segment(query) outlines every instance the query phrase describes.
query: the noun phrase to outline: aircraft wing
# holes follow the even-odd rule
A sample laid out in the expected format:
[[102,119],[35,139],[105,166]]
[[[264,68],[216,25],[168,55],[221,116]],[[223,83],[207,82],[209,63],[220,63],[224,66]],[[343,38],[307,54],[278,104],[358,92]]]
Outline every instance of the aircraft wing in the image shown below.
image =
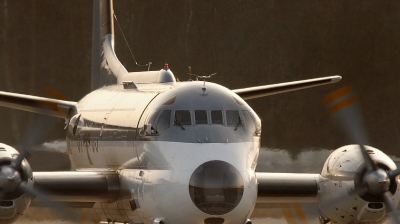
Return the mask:
[[[128,198],[130,196],[129,192],[121,192],[119,173],[113,171],[105,172],[87,172],[65,171],[59,171],[57,172],[33,172],[35,189],[45,192],[47,197],[51,200],[57,201],[74,202],[110,202],[122,197],[125,193]],[[258,194],[257,203],[267,203],[290,202],[296,201],[299,202],[310,202],[317,201],[319,174],[287,173],[276,173],[256,172],[258,187]]]
[[269,85],[259,86],[239,89],[231,90],[239,95],[242,99],[247,100],[271,95],[298,90],[314,87],[322,85],[334,83],[340,81],[342,77],[340,76],[328,76],[330,77],[325,77],[305,80],[289,82]]
[[[34,182],[34,188],[40,192],[44,192],[48,199],[54,201],[70,202],[78,204],[80,203],[103,202],[111,202],[124,197],[131,198],[130,192],[124,192],[120,185],[120,178],[118,173],[113,171],[105,172],[87,172],[65,171],[59,171],[57,172],[33,172]],[[256,172],[258,187],[258,191],[257,204],[272,203],[309,202],[316,202],[318,193],[318,185],[320,174],[286,173],[276,173]]]
[[47,115],[60,118],[67,118],[68,114],[72,111],[76,109],[77,102],[67,101],[35,96],[22,94],[13,93],[0,91],[0,106],[31,112]]
[[77,203],[104,202],[112,202],[123,197],[120,186],[119,175],[117,172],[88,172],[66,171],[61,171],[57,172],[33,172],[34,182],[34,188],[40,192],[44,193],[47,199],[53,201],[57,201]]
[[256,172],[256,174],[258,185],[258,192],[256,205],[250,218],[255,223],[320,223],[319,217],[318,202],[318,186],[320,182],[320,174],[287,173],[276,173]]
[[317,201],[318,185],[320,174],[289,173],[276,173],[256,172],[257,181],[258,185],[258,190],[257,203],[264,203],[295,202],[310,202]]

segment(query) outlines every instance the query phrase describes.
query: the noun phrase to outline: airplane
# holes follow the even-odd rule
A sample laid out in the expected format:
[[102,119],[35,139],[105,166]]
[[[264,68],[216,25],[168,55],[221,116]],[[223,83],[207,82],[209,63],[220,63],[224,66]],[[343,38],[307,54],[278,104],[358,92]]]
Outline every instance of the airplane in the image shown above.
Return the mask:
[[[323,167],[321,174],[304,174],[255,172],[260,149],[261,122],[258,116],[245,101],[247,100],[339,82],[341,76],[334,76],[231,90],[206,80],[212,76],[198,76],[199,81],[178,82],[166,63],[160,71],[128,72],[118,59],[114,51],[113,0],[93,0],[92,91],[77,102],[0,91],[0,105],[7,107],[64,119],[66,124],[68,154],[74,170],[62,172],[33,172],[25,157],[31,146],[25,144],[19,152],[12,147],[4,144],[0,144],[0,219],[2,223],[13,223],[21,217],[30,205],[39,199],[52,206],[51,201],[63,202],[67,205],[94,208],[96,216],[102,221],[129,223],[204,223],[208,224],[237,223],[252,223],[250,218],[257,204],[270,203],[316,201],[321,223],[384,222],[395,210],[399,201],[398,170],[393,161],[380,150],[364,145],[368,141],[358,135],[363,129],[351,129],[358,124],[352,124],[348,127],[357,144],[340,147],[329,156]],[[325,102],[331,113],[348,115],[354,102],[352,91],[345,87],[327,98]],[[345,120],[353,121],[357,118],[353,116]]]

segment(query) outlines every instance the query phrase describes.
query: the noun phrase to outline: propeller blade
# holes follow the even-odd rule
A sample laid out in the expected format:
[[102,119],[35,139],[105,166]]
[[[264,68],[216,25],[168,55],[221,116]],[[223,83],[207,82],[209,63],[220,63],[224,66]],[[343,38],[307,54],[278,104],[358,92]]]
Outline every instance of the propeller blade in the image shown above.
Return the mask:
[[19,189],[20,190],[27,194],[36,200],[38,200],[46,206],[56,210],[57,214],[57,217],[63,219],[68,219],[68,215],[63,211],[65,210],[67,206],[60,202],[53,201],[48,198],[45,196],[46,194],[36,189],[31,188],[26,185],[25,182],[21,182],[18,187]]
[[388,191],[386,191],[383,195],[385,202],[385,203],[389,208],[389,209],[392,214],[391,214],[395,224],[400,224],[400,219],[397,213],[396,208],[397,210],[397,205],[394,205],[391,199],[393,195]]
[[389,176],[391,179],[396,177],[396,176],[400,175],[400,168],[399,168],[395,170],[390,170],[389,172]]
[[[0,172],[0,184],[1,182],[0,191],[0,200],[5,200],[8,193],[13,192],[19,191],[24,193],[28,195],[33,199],[39,200],[45,205],[52,208],[57,210],[57,213],[60,213],[59,217],[66,219],[68,218],[65,212],[66,206],[59,202],[52,201],[39,191],[32,186],[28,186],[24,180],[21,180],[21,176],[20,172],[24,172],[21,168],[24,159],[30,156],[30,151],[32,150],[33,146],[40,136],[45,134],[49,129],[48,122],[45,121],[49,118],[47,116],[35,114],[31,119],[31,123],[28,127],[22,138],[23,140],[18,148],[19,153],[17,157],[11,163],[11,165],[2,165]],[[49,89],[48,93],[53,95],[56,93]]]
[[12,166],[18,171],[24,158],[29,158],[30,156],[30,151],[33,145],[34,145],[34,141],[38,139],[39,137],[40,136],[45,134],[46,130],[49,130],[49,126],[45,128],[46,120],[48,117],[44,115],[37,115],[35,114],[30,125],[25,133],[22,137],[23,141],[22,142],[18,148],[19,154],[17,158],[12,162]]
[[365,145],[360,144],[360,149],[365,162],[368,170],[376,170],[374,171],[378,170],[378,168],[376,162],[373,160],[372,159],[369,155],[367,151],[364,146]]
[[360,149],[368,170],[377,170],[377,165],[371,158],[363,145],[371,145],[363,123],[362,114],[358,104],[357,99],[353,90],[352,86],[346,86],[331,93],[324,97],[323,102],[332,116],[340,125],[351,140],[360,145]]
[[32,198],[36,198],[38,194],[34,190],[30,188],[23,182],[21,182],[18,187],[20,190],[26,193],[32,197]]
[[12,167],[14,167],[14,169],[19,170],[21,166],[21,164],[24,158],[26,158],[29,153],[28,154],[27,150],[20,149],[19,153],[17,158],[11,162]]

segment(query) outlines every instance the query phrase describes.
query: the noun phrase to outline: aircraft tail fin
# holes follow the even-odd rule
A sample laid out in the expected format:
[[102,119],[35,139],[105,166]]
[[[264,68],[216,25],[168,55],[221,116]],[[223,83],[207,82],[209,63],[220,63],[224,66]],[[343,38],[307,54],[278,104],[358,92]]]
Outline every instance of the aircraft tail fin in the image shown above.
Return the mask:
[[91,90],[94,90],[102,86],[107,85],[116,84],[118,77],[128,73],[124,66],[120,62],[116,56],[114,50],[114,23],[113,0],[93,0],[93,19],[92,42],[92,57],[91,80]]

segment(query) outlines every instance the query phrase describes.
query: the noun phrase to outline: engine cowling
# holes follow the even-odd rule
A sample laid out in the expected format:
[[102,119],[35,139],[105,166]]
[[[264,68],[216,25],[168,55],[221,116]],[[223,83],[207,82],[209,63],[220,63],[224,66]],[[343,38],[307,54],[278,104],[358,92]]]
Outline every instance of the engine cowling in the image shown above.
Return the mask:
[[13,169],[11,165],[18,155],[18,151],[12,147],[5,144],[0,143],[0,212],[0,223],[12,223],[22,216],[29,206],[32,200],[32,198],[21,190],[18,186],[23,181],[26,187],[33,188],[34,178],[33,180],[32,170],[28,162],[24,159],[21,164],[17,170]]
[[[321,222],[326,223],[329,221],[332,223],[367,223],[369,222],[380,223],[386,220],[390,211],[385,203],[384,199],[380,193],[382,188],[391,193],[390,200],[397,205],[400,198],[398,181],[398,177],[391,180],[379,177],[379,172],[385,177],[388,171],[397,169],[395,163],[385,154],[376,148],[365,146],[367,152],[373,161],[377,163],[378,170],[372,174],[367,169],[359,145],[348,145],[335,150],[326,161],[321,173],[320,190],[318,198],[319,204]],[[377,178],[377,183],[373,183],[370,179]]]

